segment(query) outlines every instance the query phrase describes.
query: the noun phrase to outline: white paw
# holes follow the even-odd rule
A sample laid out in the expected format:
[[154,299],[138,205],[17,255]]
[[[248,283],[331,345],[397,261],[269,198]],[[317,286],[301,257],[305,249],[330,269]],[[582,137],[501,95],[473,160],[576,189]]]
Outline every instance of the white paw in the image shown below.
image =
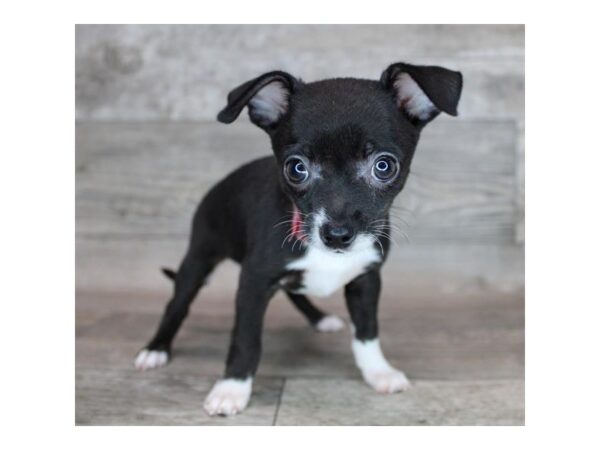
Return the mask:
[[145,350],[140,351],[136,358],[135,357],[134,365],[137,370],[143,371],[160,367],[164,366],[168,363],[169,357],[168,353],[165,351],[143,349]]
[[371,340],[362,340],[353,339],[352,348],[357,366],[359,367],[366,382],[378,392],[383,393],[390,393],[407,390],[411,385],[404,373],[395,369],[388,363],[383,354],[378,339],[376,338]]
[[335,332],[344,329],[345,325],[344,321],[340,318],[334,315],[327,315],[320,320],[315,326],[316,330],[320,332]]
[[217,381],[204,402],[204,409],[210,416],[217,415],[228,416],[237,414],[245,409],[249,401],[252,389],[252,377],[245,380],[226,379]]
[[391,393],[403,391],[409,389],[411,385],[410,382],[403,372],[392,368],[380,371],[368,372],[363,372],[363,377],[368,384],[379,393]]

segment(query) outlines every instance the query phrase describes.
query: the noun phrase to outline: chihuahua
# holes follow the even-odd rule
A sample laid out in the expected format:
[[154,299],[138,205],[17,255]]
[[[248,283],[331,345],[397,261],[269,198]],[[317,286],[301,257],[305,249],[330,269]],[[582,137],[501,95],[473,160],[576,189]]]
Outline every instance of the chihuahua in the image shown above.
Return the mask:
[[406,390],[410,385],[406,376],[387,361],[381,350],[378,337],[377,307],[381,288],[380,270],[389,252],[391,228],[389,211],[395,198],[405,185],[416,146],[423,127],[442,112],[455,116],[462,88],[462,73],[439,67],[394,63],[385,70],[378,81],[350,78],[327,79],[308,84],[283,71],[269,72],[242,84],[229,93],[226,106],[218,115],[218,121],[228,124],[234,121],[247,106],[251,122],[269,134],[274,155],[256,160],[237,169],[212,188],[201,202],[194,216],[189,247],[177,271],[165,271],[174,281],[174,291],[155,335],[135,359],[134,365],[139,371],[164,366],[171,357],[172,342],[201,286],[218,263],[227,257],[241,264],[241,270],[235,304],[235,319],[224,377],[215,384],[204,402],[204,409],[211,415],[233,416],[245,409],[251,396],[253,379],[259,363],[264,315],[271,297],[280,288],[318,331],[334,331],[343,327],[343,321],[318,309],[306,296],[328,296],[343,286],[353,331],[352,350],[355,361],[366,383],[378,392],[391,393]]

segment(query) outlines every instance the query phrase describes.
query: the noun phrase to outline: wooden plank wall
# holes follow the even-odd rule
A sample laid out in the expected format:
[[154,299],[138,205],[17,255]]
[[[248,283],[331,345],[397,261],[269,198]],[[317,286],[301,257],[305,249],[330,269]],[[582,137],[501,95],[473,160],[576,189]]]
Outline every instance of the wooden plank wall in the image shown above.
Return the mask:
[[425,129],[405,192],[398,199],[410,243],[401,242],[396,258],[407,281],[432,270],[448,279],[458,276],[485,281],[499,290],[523,289],[524,197],[524,27],[516,26],[85,26],[76,27],[76,182],[77,284],[79,289],[153,289],[161,282],[155,274],[159,264],[175,264],[184,247],[192,211],[207,189],[230,170],[253,158],[270,153],[265,133],[251,125],[245,116],[230,126],[219,124],[214,119],[231,88],[265,71],[280,68],[309,81],[332,76],[378,77],[389,63],[400,61],[441,65],[462,71],[466,81],[458,119],[441,117]]

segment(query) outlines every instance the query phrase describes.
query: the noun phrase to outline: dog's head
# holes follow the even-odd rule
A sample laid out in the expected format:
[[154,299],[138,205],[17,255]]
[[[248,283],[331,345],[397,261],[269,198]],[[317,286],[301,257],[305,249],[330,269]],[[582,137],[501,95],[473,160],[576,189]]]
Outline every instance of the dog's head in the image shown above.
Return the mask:
[[228,105],[218,114],[218,121],[232,123],[247,105],[251,121],[269,134],[279,166],[282,186],[293,202],[298,216],[311,243],[342,251],[351,246],[358,236],[371,234],[386,217],[394,199],[405,184],[420,132],[424,126],[442,112],[455,115],[462,88],[461,73],[434,66],[419,66],[397,63],[388,67],[378,81],[347,78],[305,83],[285,72],[277,71],[264,74],[237,87],[228,96]]

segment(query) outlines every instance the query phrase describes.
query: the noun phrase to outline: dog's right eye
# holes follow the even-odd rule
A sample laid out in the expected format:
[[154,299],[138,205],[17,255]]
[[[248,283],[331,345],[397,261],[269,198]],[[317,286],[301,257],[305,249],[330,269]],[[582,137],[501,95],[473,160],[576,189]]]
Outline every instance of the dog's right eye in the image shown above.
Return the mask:
[[290,183],[298,185],[303,183],[307,181],[309,177],[309,173],[307,165],[301,158],[297,157],[291,157],[286,161],[284,171],[286,178]]

